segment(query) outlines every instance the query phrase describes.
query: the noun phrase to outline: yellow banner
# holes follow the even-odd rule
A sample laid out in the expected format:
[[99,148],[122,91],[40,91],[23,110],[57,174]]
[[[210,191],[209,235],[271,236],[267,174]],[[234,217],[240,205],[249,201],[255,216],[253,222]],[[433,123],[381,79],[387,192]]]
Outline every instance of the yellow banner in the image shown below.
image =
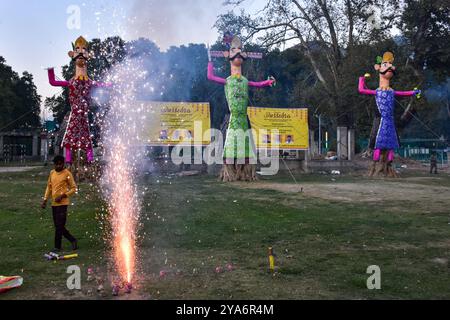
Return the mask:
[[293,150],[308,150],[309,145],[308,108],[294,109],[268,108],[248,107],[248,114],[254,134],[253,138],[258,149],[275,147],[280,149]]
[[211,125],[210,114],[210,107],[209,103],[195,103],[173,102],[142,102],[147,112],[145,134],[146,139],[145,144],[153,146],[168,146],[181,145],[206,146],[211,143],[211,136],[204,133],[209,130]]

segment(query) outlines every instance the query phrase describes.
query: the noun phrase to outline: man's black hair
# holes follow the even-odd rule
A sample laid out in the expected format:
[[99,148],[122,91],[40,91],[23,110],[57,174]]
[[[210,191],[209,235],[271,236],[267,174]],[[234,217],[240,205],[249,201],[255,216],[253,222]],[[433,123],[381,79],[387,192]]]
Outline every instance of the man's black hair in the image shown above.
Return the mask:
[[54,157],[53,162],[55,164],[62,162],[63,163],[65,162],[65,158],[63,156],[59,155],[58,155]]

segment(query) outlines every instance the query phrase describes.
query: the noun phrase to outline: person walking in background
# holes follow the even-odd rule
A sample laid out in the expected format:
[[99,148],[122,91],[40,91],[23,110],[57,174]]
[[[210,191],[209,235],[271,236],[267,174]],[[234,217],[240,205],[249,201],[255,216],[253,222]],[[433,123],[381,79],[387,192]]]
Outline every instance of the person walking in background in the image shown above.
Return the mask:
[[46,208],[47,200],[52,196],[52,208],[55,231],[55,248],[52,252],[58,252],[62,251],[62,237],[64,237],[72,243],[72,250],[77,250],[78,246],[76,238],[72,236],[65,226],[66,224],[68,207],[70,202],[69,197],[76,193],[77,189],[72,173],[67,169],[65,167],[65,158],[61,156],[56,156],[54,159],[54,170],[51,171],[48,181],[43,201],[41,206],[43,210]]
[[437,160],[436,153],[434,153],[431,155],[430,162],[430,174],[432,174],[433,172],[433,168],[434,170],[435,175],[436,173],[437,175]]

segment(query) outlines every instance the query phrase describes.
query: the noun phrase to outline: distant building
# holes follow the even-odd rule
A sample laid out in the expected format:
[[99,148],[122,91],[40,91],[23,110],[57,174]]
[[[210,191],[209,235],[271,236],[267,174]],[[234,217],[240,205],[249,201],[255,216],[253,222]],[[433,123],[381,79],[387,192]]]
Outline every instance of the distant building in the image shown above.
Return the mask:
[[40,159],[41,139],[41,130],[35,130],[24,129],[22,130],[16,130],[8,132],[0,132],[0,157],[2,161],[7,162],[15,161],[36,160]]
[[0,132],[0,160],[4,163],[15,162],[38,161],[47,161],[49,155],[53,155],[57,151],[54,143],[57,131],[57,127],[54,121],[46,121],[43,129],[21,129],[5,132]]

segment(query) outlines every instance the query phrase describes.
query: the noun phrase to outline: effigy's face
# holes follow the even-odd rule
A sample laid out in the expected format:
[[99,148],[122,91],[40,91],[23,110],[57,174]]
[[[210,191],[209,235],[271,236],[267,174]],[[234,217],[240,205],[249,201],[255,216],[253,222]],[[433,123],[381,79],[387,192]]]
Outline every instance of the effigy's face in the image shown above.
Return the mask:
[[241,47],[232,47],[230,48],[229,57],[230,61],[233,66],[240,67],[243,63],[247,57],[247,55],[243,52]]
[[86,68],[87,66],[87,62],[90,58],[89,53],[87,48],[79,46],[80,47],[76,47],[74,51],[69,52],[69,56],[74,60],[77,67],[82,68]]
[[386,80],[391,80],[395,74],[396,68],[392,63],[388,61],[385,61],[380,64],[382,65],[376,65],[375,68],[379,73],[381,78],[385,79]]
[[232,61],[231,59],[231,64],[234,66],[238,67],[242,65],[243,63],[243,59],[241,57],[238,57],[234,58]]

